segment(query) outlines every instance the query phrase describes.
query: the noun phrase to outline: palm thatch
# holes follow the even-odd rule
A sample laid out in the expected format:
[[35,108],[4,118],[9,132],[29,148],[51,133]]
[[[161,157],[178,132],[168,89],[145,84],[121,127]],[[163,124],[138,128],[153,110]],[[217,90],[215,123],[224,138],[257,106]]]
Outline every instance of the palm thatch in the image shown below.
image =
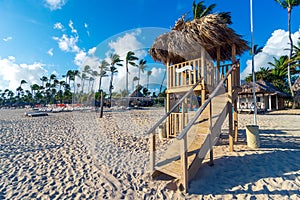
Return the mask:
[[[257,96],[262,96],[267,94],[271,96],[276,95],[280,96],[281,97],[290,97],[289,95],[281,91],[276,87],[270,83],[262,80],[258,80],[260,81],[256,81],[255,85],[256,91]],[[241,85],[241,89],[242,89],[239,93],[239,95],[246,95],[251,96],[253,93],[253,82],[248,82]]]
[[236,54],[240,55],[244,52],[249,49],[247,42],[241,38],[241,36],[235,33],[234,30],[228,27],[228,18],[226,21],[222,14],[210,14],[201,18],[186,22],[184,16],[179,19],[172,30],[168,33],[163,34],[157,37],[153,45],[149,51],[150,54],[154,60],[166,64],[168,60],[173,64],[200,57],[201,48],[203,47],[208,53],[213,60],[217,60],[217,48],[220,47],[220,60],[222,61],[231,60],[232,52],[232,45],[236,44]]
[[300,91],[300,75],[295,82],[293,86],[293,90],[296,91]]
[[294,96],[294,101],[300,105],[300,77],[298,77],[293,86],[293,89],[295,93]]

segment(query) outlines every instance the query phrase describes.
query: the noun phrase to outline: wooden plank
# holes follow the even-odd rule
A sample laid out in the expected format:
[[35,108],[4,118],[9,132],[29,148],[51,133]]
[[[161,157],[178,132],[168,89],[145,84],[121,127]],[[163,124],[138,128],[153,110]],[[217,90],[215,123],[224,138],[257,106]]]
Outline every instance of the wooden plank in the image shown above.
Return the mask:
[[182,151],[181,158],[182,174],[181,181],[183,185],[184,191],[187,192],[188,190],[188,166],[187,149],[187,135],[185,135],[185,136],[181,142],[182,142]]
[[229,125],[228,123],[229,129],[229,150],[231,153],[234,149],[233,148],[233,139],[234,141],[233,134],[233,123],[232,106],[232,100],[233,102],[232,96],[233,92],[232,94],[232,77],[230,73],[227,80],[228,80],[227,86],[228,90],[228,119]]
[[[190,88],[191,90],[192,86],[178,86],[176,87],[172,87],[167,89],[166,92],[167,93],[186,93]],[[199,85],[195,87],[194,91],[199,91],[205,89],[200,85]]]
[[156,152],[155,145],[155,135],[153,132],[150,137],[150,173],[153,174],[155,170],[155,150]]

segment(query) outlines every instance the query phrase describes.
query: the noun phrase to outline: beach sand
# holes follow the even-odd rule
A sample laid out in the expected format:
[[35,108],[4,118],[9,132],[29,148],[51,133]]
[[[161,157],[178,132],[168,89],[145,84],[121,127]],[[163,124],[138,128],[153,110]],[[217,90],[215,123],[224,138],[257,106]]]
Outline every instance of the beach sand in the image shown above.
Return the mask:
[[[258,150],[247,147],[245,133],[245,126],[251,124],[253,120],[253,115],[243,114],[239,115],[239,142],[234,146],[235,152],[229,152],[228,143],[227,127],[225,122],[220,140],[214,148],[214,166],[210,167],[205,160],[198,172],[195,179],[190,182],[188,194],[171,190],[167,181],[159,180],[151,180],[149,173],[149,140],[146,133],[159,119],[164,113],[163,109],[114,111],[105,112],[102,119],[98,119],[98,113],[92,112],[79,112],[51,113],[47,116],[34,118],[24,117],[26,110],[22,109],[11,110],[1,109],[0,117],[0,199],[163,199],[300,199],[300,113],[274,112],[270,114],[257,116],[260,132],[261,146]],[[171,141],[158,141],[162,152]]]

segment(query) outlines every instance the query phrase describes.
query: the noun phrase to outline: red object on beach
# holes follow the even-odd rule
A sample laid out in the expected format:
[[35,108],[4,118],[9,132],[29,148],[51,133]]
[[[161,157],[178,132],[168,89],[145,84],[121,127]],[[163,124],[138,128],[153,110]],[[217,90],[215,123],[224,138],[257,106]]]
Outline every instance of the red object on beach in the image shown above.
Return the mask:
[[56,104],[57,107],[66,107],[66,105],[64,104]]

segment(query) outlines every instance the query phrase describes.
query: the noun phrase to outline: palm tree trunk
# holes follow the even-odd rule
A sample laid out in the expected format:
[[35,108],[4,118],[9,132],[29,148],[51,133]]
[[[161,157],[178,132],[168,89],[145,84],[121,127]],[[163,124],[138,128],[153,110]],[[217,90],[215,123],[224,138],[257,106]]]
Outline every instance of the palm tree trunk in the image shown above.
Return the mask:
[[148,91],[149,81],[149,74],[147,77],[147,89]]
[[139,67],[138,76],[138,82],[137,86],[139,86],[140,76],[140,69]]
[[112,95],[113,81],[113,73],[112,71],[111,76],[109,90],[109,95],[110,103],[109,107],[111,107],[112,100],[110,99],[112,99]]
[[127,98],[129,94],[128,87],[128,72],[129,74],[128,69],[128,62],[126,62],[126,84],[125,82],[126,88],[126,96]]

